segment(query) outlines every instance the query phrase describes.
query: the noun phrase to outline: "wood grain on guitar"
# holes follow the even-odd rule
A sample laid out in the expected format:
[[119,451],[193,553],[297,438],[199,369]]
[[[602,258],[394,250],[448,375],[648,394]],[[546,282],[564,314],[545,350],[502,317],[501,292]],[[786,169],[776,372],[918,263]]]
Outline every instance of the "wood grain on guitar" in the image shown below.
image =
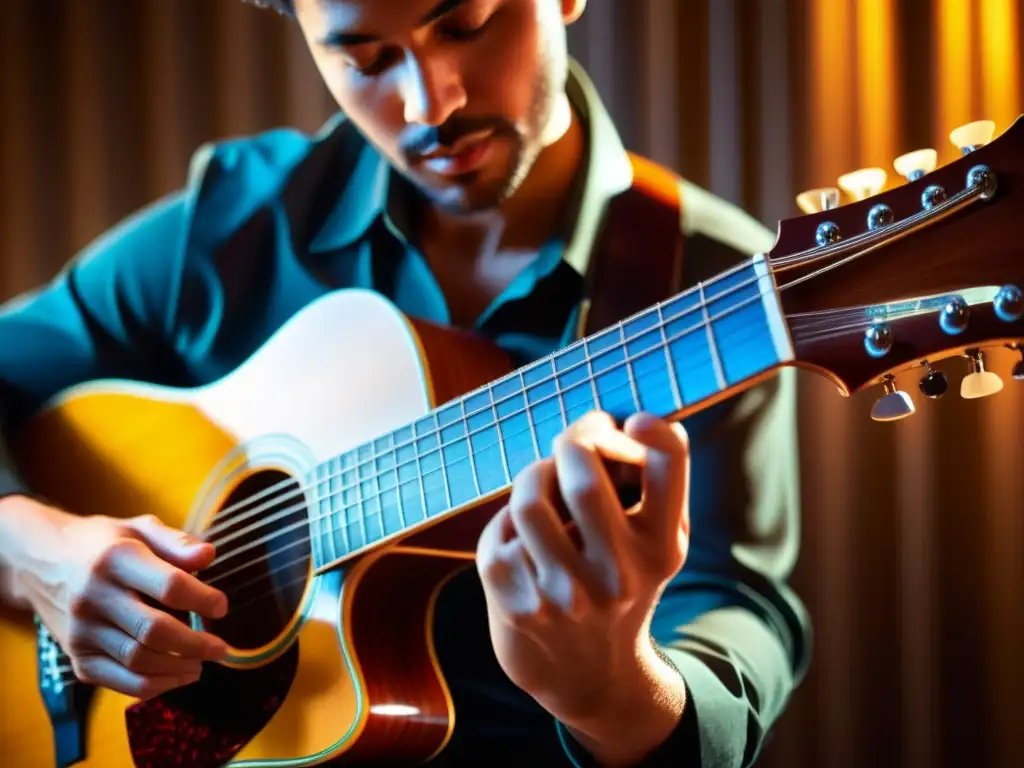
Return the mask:
[[[642,409],[675,420],[739,393],[790,365],[828,376],[845,396],[882,381],[890,398],[875,416],[886,421],[906,415],[908,398],[895,391],[896,374],[966,352],[982,376],[981,348],[1024,340],[1024,261],[1017,225],[1024,212],[1024,122],[949,164],[883,193],[861,177],[843,179],[859,199],[782,222],[774,249],[515,372],[499,349],[476,337],[410,321],[376,293],[357,290],[333,292],[304,309],[229,377],[204,387],[184,391],[118,380],[89,383],[62,393],[16,438],[14,449],[23,474],[39,492],[76,513],[130,516],[151,511],[170,525],[199,533],[217,545],[217,560],[199,576],[229,594],[229,615],[205,627],[231,644],[230,658],[191,687],[143,704],[105,690],[67,697],[79,685],[26,617],[0,614],[0,741],[6,763],[20,767],[304,766],[326,763],[421,763],[444,748],[457,718],[433,649],[433,601],[447,579],[470,564],[479,531],[503,501],[521,467],[550,454],[553,438],[586,412],[600,407],[620,420]],[[985,376],[963,389],[967,397],[992,390]],[[837,189],[818,196],[840,202]]]

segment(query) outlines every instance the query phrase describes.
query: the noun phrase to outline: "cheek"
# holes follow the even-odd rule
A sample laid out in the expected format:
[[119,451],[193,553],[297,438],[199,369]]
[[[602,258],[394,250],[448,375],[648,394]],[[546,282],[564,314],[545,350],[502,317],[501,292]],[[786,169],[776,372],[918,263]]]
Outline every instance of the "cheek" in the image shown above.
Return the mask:
[[[514,17],[502,21],[502,26],[478,46],[474,46],[472,54],[465,59],[462,66],[469,103],[468,111],[474,114],[500,114],[518,124],[529,120],[534,103],[539,72],[546,59],[541,49],[536,20],[529,11],[531,3],[517,3]],[[514,8],[508,7],[505,12],[511,12]]]
[[397,91],[387,78],[373,79],[360,77],[335,56],[327,54],[314,57],[324,82],[341,111],[370,139],[389,154],[396,145],[404,124],[404,111]]

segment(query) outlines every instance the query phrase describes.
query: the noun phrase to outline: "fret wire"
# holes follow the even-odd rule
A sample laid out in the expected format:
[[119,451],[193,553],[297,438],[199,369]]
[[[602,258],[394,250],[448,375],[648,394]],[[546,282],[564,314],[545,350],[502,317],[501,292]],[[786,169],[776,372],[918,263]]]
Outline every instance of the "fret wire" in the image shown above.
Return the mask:
[[357,507],[359,514],[360,527],[362,532],[363,546],[367,546],[369,544],[367,532],[366,517],[366,509],[362,489],[363,480],[359,477],[358,464],[355,470],[355,484],[357,496]]
[[464,426],[467,445],[467,452],[470,464],[471,476],[472,474],[474,491],[477,497],[481,496],[481,492],[474,455],[474,451],[470,433],[471,432],[465,406],[465,398],[460,399],[460,406],[461,420]]
[[[339,458],[339,464],[341,480],[341,489],[337,494],[330,492],[332,506],[336,495],[340,498],[341,511],[338,520],[340,524],[339,527],[342,533],[344,547],[347,552],[352,550],[348,529],[348,516],[346,508],[344,494],[345,490],[343,461]],[[358,469],[352,469],[357,483],[358,485]],[[334,530],[332,530],[331,535],[332,541],[334,538]]]
[[507,448],[501,428],[501,418],[494,403],[494,395],[493,390],[488,386],[488,395],[491,402],[490,408],[494,417],[495,431],[497,438],[497,443],[499,450],[506,479],[508,483],[512,483],[512,477],[507,455]]
[[445,487],[447,509],[452,509],[454,505],[451,493],[443,451],[443,441],[439,419],[439,413],[436,409],[433,413],[433,420],[438,438],[439,465]]
[[595,375],[593,369],[589,345],[590,344],[585,338],[583,342],[584,350],[584,356],[587,368],[587,377],[591,385],[594,404],[593,411],[601,410],[600,398]]
[[[415,430],[413,427],[411,431],[412,436],[411,438],[414,454],[414,461],[416,466],[419,492],[424,520],[428,519],[429,515],[425,490],[424,474],[422,468],[419,451],[418,440],[415,434]],[[442,467],[441,472],[445,472]]]
[[557,367],[552,360],[552,365],[555,375],[555,397],[558,403],[562,421],[562,430],[566,430],[569,426],[569,422],[560,381],[559,382]]
[[682,409],[683,405],[682,394],[679,388],[677,377],[678,375],[672,358],[671,351],[666,332],[662,306],[659,302],[657,307],[660,330],[662,341],[663,350],[665,354],[668,376],[674,399],[677,408]]
[[630,363],[629,358],[628,342],[625,332],[624,325],[619,324],[618,327],[621,342],[624,348],[623,355],[623,363],[625,366],[633,398],[633,402],[638,410],[641,406],[641,404],[632,364]]
[[[402,498],[402,489],[401,480],[399,474],[399,465],[398,461],[397,448],[394,448],[394,468],[395,484],[396,500],[399,518],[399,524],[400,530],[404,530],[407,525],[404,513],[404,504]],[[393,436],[391,441],[394,446]]]
[[[335,499],[330,489],[333,476],[330,474],[326,480],[327,490],[327,497],[326,499],[328,511],[330,515],[328,519],[328,527],[330,530],[332,521],[337,513],[335,509]],[[331,559],[337,559],[337,555],[333,529],[326,537],[327,545],[331,553]],[[329,470],[333,462],[328,462]],[[339,459],[338,464],[340,469],[341,462]],[[323,530],[323,526],[321,526],[321,533]],[[343,505],[343,498],[340,500]],[[339,478],[339,484],[342,482]]]
[[530,409],[529,394],[526,385],[525,379],[521,369],[520,370],[518,376],[523,395],[524,403],[525,416],[533,445],[536,459],[541,459],[541,454],[540,449],[532,414]]
[[705,294],[704,283],[702,280],[699,285],[701,307],[707,334],[710,351],[720,391],[726,389],[726,382],[714,335]]

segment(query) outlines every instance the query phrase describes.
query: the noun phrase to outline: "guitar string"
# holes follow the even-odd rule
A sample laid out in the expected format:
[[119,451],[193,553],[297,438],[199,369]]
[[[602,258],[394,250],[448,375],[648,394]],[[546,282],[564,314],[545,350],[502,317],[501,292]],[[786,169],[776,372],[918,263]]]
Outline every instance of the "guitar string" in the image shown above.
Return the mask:
[[[561,395],[561,391],[543,397],[531,403],[526,401],[527,391],[554,382],[558,387],[558,380],[585,366],[592,367],[594,360],[589,355],[585,359],[551,375],[532,383],[524,389],[499,398],[491,397],[491,402],[482,408],[466,413],[450,423],[438,426],[412,438],[409,442],[386,450],[382,455],[373,449],[372,455],[351,467],[343,467],[340,471],[314,478],[289,492],[275,494],[256,507],[245,510],[248,499],[218,512],[218,518],[228,517],[222,523],[216,523],[204,532],[205,540],[212,540],[212,536],[263,512],[284,499],[293,498],[321,483],[328,483],[350,471],[358,474],[358,467],[374,463],[383,455],[396,454],[402,448],[415,445],[423,440],[440,436],[444,430],[461,424],[467,427],[467,434],[456,439],[439,445],[439,450],[490,428],[490,424],[473,431],[468,430],[469,420],[493,410],[496,414],[500,406],[522,396],[527,406],[499,418],[508,420]],[[581,381],[572,383],[573,387],[617,370],[647,353],[667,347],[691,334],[705,330],[712,323],[736,313],[763,299],[767,293],[762,289],[755,295],[705,320],[696,322],[669,339],[662,333],[662,340],[632,357],[612,365],[598,373],[591,373]],[[634,337],[626,338],[598,351],[597,358],[626,349],[638,339],[650,333],[660,331],[683,318],[693,310],[688,310],[683,315],[653,324]],[[356,476],[354,481],[331,493],[329,498],[351,489],[370,478]],[[745,328],[739,331],[731,331],[721,341],[731,342],[735,335],[749,330]],[[465,412],[465,402],[473,397],[475,393],[470,393],[459,399]],[[273,486],[275,490],[293,484],[290,479]],[[384,471],[390,473],[411,462],[403,462]],[[435,423],[437,413],[454,404],[450,403],[433,410]],[[240,515],[228,516],[239,510],[244,510]],[[257,495],[266,497],[268,492],[264,491]]]
[[[555,358],[563,356],[581,346],[586,350],[597,340],[617,332],[624,337],[625,333],[624,326],[642,316],[649,314],[683,298],[699,292],[704,283],[697,286],[650,307],[587,339],[581,339],[524,367],[529,368],[538,367],[550,362],[554,368]],[[721,291],[693,307],[689,307],[680,314],[667,320],[662,320],[639,333],[637,337],[626,338],[596,353],[602,355],[620,349],[636,338],[694,313],[699,313],[705,306],[728,297],[762,280],[764,276],[756,276]],[[244,508],[247,504],[265,497],[289,485],[290,481],[284,480],[221,510],[220,515],[231,514]],[[475,395],[519,374],[518,370],[498,380],[438,406],[422,418],[427,418],[440,412],[460,401],[464,403]],[[582,366],[593,362],[589,351],[584,351],[585,359],[532,383],[529,388],[535,388],[566,374]],[[744,308],[745,304],[763,297],[765,293],[762,289],[757,297],[751,297],[743,303],[691,327],[686,331],[698,331],[711,322],[720,319]],[[752,266],[749,261],[730,269],[712,279],[716,283],[729,276]],[[486,407],[494,407],[526,392],[518,391],[492,402]],[[228,525],[224,524],[218,529],[217,524],[206,530],[206,535],[211,536]],[[443,426],[416,437],[413,441],[439,433]],[[374,455],[367,460],[360,460],[359,465],[380,458],[374,448]],[[483,408],[462,417],[468,419],[487,410]],[[322,478],[318,482],[331,479],[341,473],[333,473]],[[407,425],[402,429],[409,429],[412,425]]]
[[[320,531],[319,536],[333,535],[344,526],[357,522],[365,524],[368,517],[377,517],[378,513],[367,514],[361,511],[357,521],[339,521],[340,525],[333,527],[334,519],[340,517],[335,510],[327,513],[304,517],[300,520],[265,536],[246,543],[219,556],[205,570],[209,570],[228,561],[243,553],[293,531],[306,527],[313,523],[328,519],[331,527]],[[513,459],[518,459],[525,455],[536,457],[536,451],[531,447],[509,450],[508,445],[515,436],[527,434],[544,424],[556,420],[562,422],[562,413],[558,412],[537,420],[525,429],[509,434],[504,438],[505,448],[500,441],[473,450],[474,455],[497,445],[503,451],[504,457],[503,468],[511,464]],[[307,507],[305,500],[277,511],[273,515],[262,519],[244,529],[236,535],[251,532],[267,526],[283,518],[288,517]],[[381,505],[380,520],[380,527],[383,532],[383,513],[385,509],[391,509],[390,505],[386,506],[380,502],[383,497],[391,492],[398,493],[399,483],[394,488],[390,488],[373,492],[364,497],[360,494],[359,506],[364,508],[367,503],[376,501]],[[272,553],[268,553],[262,557],[251,560],[224,573],[219,573],[213,578],[205,582],[212,585],[238,572],[268,559]],[[605,391],[605,396],[609,397],[631,387],[631,381],[617,384]],[[310,537],[283,547],[275,552],[283,551],[296,543],[305,543],[312,539]],[[628,360],[606,370],[612,371],[625,366]],[[503,479],[503,485],[511,482],[507,470]],[[424,521],[433,516],[424,509]],[[439,467],[426,473],[443,472],[443,468]],[[452,442],[460,442],[469,438],[460,436]],[[433,515],[442,515],[452,510],[446,509]],[[388,469],[385,473],[390,476],[397,469]],[[357,483],[371,482],[371,478],[364,478]],[[229,537],[224,537],[216,546],[222,545]],[[645,354],[661,345],[645,350],[640,354]],[[474,477],[474,486],[478,485],[478,478]],[[483,430],[490,429],[494,425],[487,425]],[[441,446],[440,451],[452,443],[450,443]],[[421,458],[417,456],[412,463],[416,463]],[[744,329],[743,333],[749,333],[749,329]],[[422,485],[421,479],[416,485]],[[401,510],[401,501],[397,506]],[[335,495],[340,492],[333,492],[331,496]],[[449,500],[446,493],[446,504]],[[375,542],[367,542],[366,546]],[[517,412],[524,413],[525,409]],[[345,490],[352,490],[351,486]],[[381,476],[377,475],[374,479]]]
[[[497,400],[493,400],[488,406],[465,414],[449,424],[431,429],[418,437],[413,435],[411,441],[389,448],[385,448],[382,453],[372,447],[370,456],[364,459],[358,459],[355,464],[325,475],[306,485],[302,485],[278,496],[274,496],[262,505],[258,505],[241,514],[231,517],[233,512],[245,510],[246,506],[291,485],[293,480],[284,480],[219,511],[218,516],[224,522],[217,522],[203,533],[207,540],[221,531],[234,527],[247,519],[267,510],[285,498],[293,498],[305,492],[315,483],[328,482],[347,472],[353,472],[357,475],[353,481],[332,492],[332,494],[343,493],[364,482],[369,482],[386,473],[397,472],[398,467],[405,466],[411,462],[404,462],[396,465],[394,469],[389,468],[370,476],[358,477],[359,468],[368,464],[373,464],[384,455],[396,454],[401,449],[414,444],[419,440],[427,439],[452,426],[456,426],[461,422],[467,422],[475,416],[484,413],[490,408],[495,408],[503,402],[521,395],[525,395],[525,391],[518,391]],[[795,339],[797,330],[808,330],[812,327],[826,327],[829,322],[825,317],[862,317],[866,309],[843,308],[839,309],[797,314],[790,316],[790,330]],[[600,351],[598,355],[612,352],[628,344],[631,340],[657,329],[658,325],[652,326],[633,337],[625,338],[625,326],[631,319],[626,319],[615,329],[608,329],[592,338],[598,339],[617,330],[624,339],[609,348]],[[527,389],[538,387],[567,374],[573,370],[591,361],[585,360],[574,364],[564,370],[545,377],[531,384]],[[736,292],[761,279],[757,277],[725,290],[706,300],[705,305]],[[699,291],[701,286],[698,286],[638,314],[642,315],[684,296]],[[435,414],[460,401],[464,404],[467,400],[472,398],[475,393],[470,393],[450,403],[446,403],[433,410],[430,414]],[[903,310],[886,314],[889,319],[898,319],[909,314],[914,314],[916,310]],[[672,322],[683,318],[689,314],[699,310],[700,306],[687,310],[665,322]],[[745,263],[722,274],[716,281],[729,274],[749,268],[751,264]],[[225,543],[252,530],[247,528],[242,531],[237,531],[220,541]],[[584,345],[584,339],[550,356],[554,358],[572,349],[576,344]],[[699,323],[688,328],[687,332],[695,332],[704,327],[705,323]],[[792,323],[793,320],[812,318],[818,322]],[[542,359],[531,365],[541,366],[546,362],[553,363],[553,359]],[[501,417],[505,419],[521,414],[524,409]],[[870,319],[865,318],[865,325],[870,324]],[[268,522],[279,518],[273,516]],[[403,429],[412,429],[410,424]],[[710,321],[718,319],[718,315]]]
[[[418,454],[412,461],[396,465],[376,474],[361,478],[356,478],[354,482],[346,485],[323,496],[319,501],[335,498],[346,492],[354,489],[363,483],[374,482],[385,474],[389,477],[397,474],[400,466],[418,465],[420,458]],[[670,344],[694,331],[692,327],[666,341],[658,342],[636,354],[612,365],[600,373],[607,374],[624,368],[641,356],[654,352],[667,352]],[[294,507],[278,511],[269,518],[265,518],[239,531],[234,532],[213,542],[218,547],[231,540],[266,525],[268,521],[275,521],[291,512],[306,505],[304,501]],[[437,449],[440,453],[455,444],[465,441],[469,444],[474,436],[490,429],[496,428],[496,424],[488,424],[480,428],[466,431],[447,443],[441,443]],[[326,480],[320,479],[301,487],[289,494],[281,494],[269,503],[265,503],[259,511],[263,511],[284,500],[296,497]],[[526,429],[504,436],[506,442],[517,435],[521,435],[536,430],[538,426],[557,418],[561,420],[563,416],[560,409],[558,413],[529,423]],[[539,399],[526,407],[501,417],[502,420],[507,420],[526,412],[528,408],[536,408],[553,399],[561,396],[561,391],[556,392]],[[227,559],[262,543],[266,539],[259,539],[214,560],[208,568],[211,568]],[[334,511],[309,518],[309,523],[334,516]],[[732,337],[751,334],[749,326],[732,333]],[[392,489],[391,488],[370,495],[369,500],[377,499]],[[471,450],[475,454],[498,443],[494,443]],[[606,398],[620,387],[616,386],[604,392]],[[293,527],[284,529],[280,533],[285,533],[304,523],[296,523]],[[254,513],[247,511],[245,518],[251,517]],[[435,471],[444,471],[443,467],[438,467]],[[426,449],[433,453],[435,448]],[[632,385],[628,383],[621,387]],[[402,484],[397,482],[396,487]],[[371,463],[372,459],[365,463]],[[367,500],[361,500],[362,504]],[[666,338],[663,333],[662,338]]]
[[[659,344],[655,344],[651,348],[643,350],[640,355],[646,354],[654,349],[668,348],[673,342],[710,324],[716,320],[739,311],[752,302],[764,297],[764,290],[759,290],[757,295],[746,299],[734,306],[712,317],[709,317],[706,321],[690,327],[675,336],[670,340],[663,334],[663,342]],[[232,557],[242,552],[264,543],[275,535],[281,535],[313,522],[319,521],[325,518],[335,517],[336,513],[332,511],[325,514],[320,514],[299,522],[269,537],[265,537],[249,544],[230,553],[222,558],[218,558],[212,563],[210,567],[219,562],[224,562],[227,558]],[[852,260],[857,255],[855,254],[833,265],[827,265],[798,279],[779,287],[779,292],[817,276]],[[290,494],[283,494],[281,498],[293,498],[298,494],[304,492],[318,483],[328,481],[339,474],[344,474],[345,471],[355,471],[351,468],[347,468],[340,473],[334,473],[327,478],[323,478],[319,479],[314,482],[295,490]],[[332,498],[339,494],[357,487],[360,483],[367,482],[380,476],[383,473],[379,473],[371,478],[356,478],[354,482],[345,486],[340,489],[327,494],[326,498]],[[715,298],[708,300],[708,304],[720,296],[736,292],[742,287],[759,281],[760,277],[748,280],[733,289],[717,294]],[[360,507],[368,501],[379,501],[384,494],[393,489],[388,488],[384,491],[380,491],[369,495],[369,499],[364,500],[361,493],[359,503]],[[641,336],[659,328],[663,331],[667,324],[678,318],[672,318],[672,320],[655,324],[641,333]],[[299,504],[294,507],[279,513],[272,518],[276,519],[302,508],[306,504]],[[627,365],[631,362],[630,358],[626,360],[610,367],[601,373],[607,373]],[[628,345],[629,341],[627,338],[606,350],[602,350],[602,354]],[[559,397],[562,392],[556,391],[555,395],[550,395],[540,399],[532,405],[535,407],[546,401],[554,397]],[[464,439],[471,439],[474,432],[471,432],[466,436],[461,435],[447,445],[460,442]],[[440,433],[441,429],[453,425],[449,424],[436,430],[433,430],[420,438],[421,439]],[[374,455],[367,459],[360,462],[359,465],[375,462],[378,457],[375,450]],[[544,380],[536,382],[530,386],[538,386],[546,381],[558,378],[558,373]],[[221,531],[226,527],[237,524],[240,520],[236,518],[233,520],[228,520],[225,525],[221,527]],[[620,335],[624,336],[624,325],[630,321],[627,319],[620,324],[618,328]],[[527,407],[513,414],[509,414],[501,418],[510,418],[510,417],[526,411],[531,404],[527,403]],[[384,471],[389,475],[393,472],[397,474],[399,464]],[[360,512],[359,521],[365,528],[366,518],[365,513]],[[465,417],[457,420],[454,424],[461,422],[466,422],[468,427],[469,414]],[[250,517],[263,509],[245,513],[245,517]],[[493,425],[489,424],[475,432],[475,434],[488,429]],[[507,400],[515,396],[525,394],[522,392],[517,392],[503,400]],[[381,528],[383,531],[383,510],[380,514],[381,518]],[[346,554],[352,554],[363,548],[362,546]],[[478,486],[478,480],[474,476],[474,484]],[[328,533],[333,534],[337,529],[331,529]],[[482,413],[488,409],[481,409],[476,413]],[[446,489],[446,499],[449,499],[450,495]],[[413,463],[418,462],[418,456],[413,461],[408,463]],[[442,451],[445,446],[443,445],[437,450]],[[262,527],[263,523],[259,523],[255,527]],[[645,310],[642,314],[646,314],[650,310]],[[251,527],[245,531],[248,532],[253,528]],[[238,572],[236,567],[232,572]],[[531,429],[535,428],[535,425],[531,425]],[[444,472],[443,467],[438,470]],[[268,508],[264,504],[262,509]],[[660,310],[661,304],[656,307]],[[556,418],[553,414],[550,418]],[[433,451],[433,448],[427,450]],[[671,298],[669,301],[675,300]],[[562,375],[567,372],[565,370]],[[473,396],[469,395],[467,398]],[[688,313],[690,309],[684,315]],[[583,364],[581,363],[576,366]]]
[[[400,468],[418,464],[422,458],[418,453],[418,448],[414,448],[416,454],[412,459],[362,477],[358,477],[352,482],[347,482],[318,500],[330,500],[367,483],[378,484],[382,478],[387,479],[396,478],[395,485],[370,495],[368,499],[363,499],[360,491],[360,504],[377,499],[389,492],[414,481],[410,480],[402,481],[398,480]],[[560,412],[532,420],[526,428],[511,432],[502,431],[502,436],[492,442],[470,449],[474,456],[481,454],[488,449],[510,443],[513,439],[538,430],[542,426],[556,419],[563,421],[563,415],[560,408]],[[256,522],[228,534],[212,542],[218,549],[225,544],[258,529],[272,524],[288,516],[293,512],[305,506],[304,500],[296,506],[288,507],[276,511],[268,517],[260,517]],[[462,441],[471,442],[474,436],[491,429],[498,433],[498,421],[507,421],[527,412],[527,407],[500,417],[496,417],[494,421],[475,430],[469,430],[449,441],[427,449],[428,453],[441,452]],[[289,493],[281,494],[258,509],[244,514],[222,526],[221,530],[253,517],[255,513],[272,509],[276,503],[303,496],[305,491],[327,480],[319,480],[304,486],[299,486]],[[529,405],[534,408],[547,401],[563,395],[563,390],[557,390],[553,394],[540,399]],[[606,389],[603,396],[607,398],[614,393],[619,393],[622,388],[630,386],[629,382]],[[240,548],[215,559],[210,568],[226,560],[243,550]],[[748,327],[733,333],[734,337],[740,335],[751,336],[752,332]],[[666,351],[659,344],[645,350],[641,354],[647,354],[654,350]],[[312,519],[317,520],[335,515],[336,510]],[[440,464],[436,469],[430,469],[427,473],[444,471]],[[293,528],[282,529],[282,534],[302,524],[296,523]],[[606,370],[611,372],[616,370],[621,366],[617,365]],[[375,458],[362,463],[373,463]],[[344,471],[356,472],[353,468]],[[733,337],[730,342],[739,341]],[[561,425],[562,430],[568,425]],[[470,451],[467,451],[466,461]]]

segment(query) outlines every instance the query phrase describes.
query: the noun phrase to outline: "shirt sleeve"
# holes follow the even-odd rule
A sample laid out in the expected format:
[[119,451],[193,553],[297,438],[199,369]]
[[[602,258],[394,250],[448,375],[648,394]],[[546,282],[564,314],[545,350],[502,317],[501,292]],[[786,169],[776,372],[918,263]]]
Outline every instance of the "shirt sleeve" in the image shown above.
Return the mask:
[[[811,623],[803,603],[788,584],[798,553],[800,502],[796,370],[786,367],[774,377],[684,420],[691,446],[691,541],[687,562],[664,592],[653,617],[652,634],[663,656],[681,675],[688,693],[682,721],[666,741],[635,768],[745,768],[755,763],[792,694],[805,677],[811,654]],[[688,284],[713,276],[756,250],[767,251],[772,243],[771,233],[734,208],[695,188],[686,188],[684,200],[690,200],[684,268]],[[555,725],[570,762],[578,768],[598,765],[560,722]]]
[[97,239],[73,259],[48,284],[0,305],[0,496],[30,492],[18,476],[5,439],[59,392],[83,382],[101,378],[153,379],[170,376],[173,363],[169,330],[176,287],[175,268],[183,237],[189,199],[184,192],[163,199],[135,213]]

